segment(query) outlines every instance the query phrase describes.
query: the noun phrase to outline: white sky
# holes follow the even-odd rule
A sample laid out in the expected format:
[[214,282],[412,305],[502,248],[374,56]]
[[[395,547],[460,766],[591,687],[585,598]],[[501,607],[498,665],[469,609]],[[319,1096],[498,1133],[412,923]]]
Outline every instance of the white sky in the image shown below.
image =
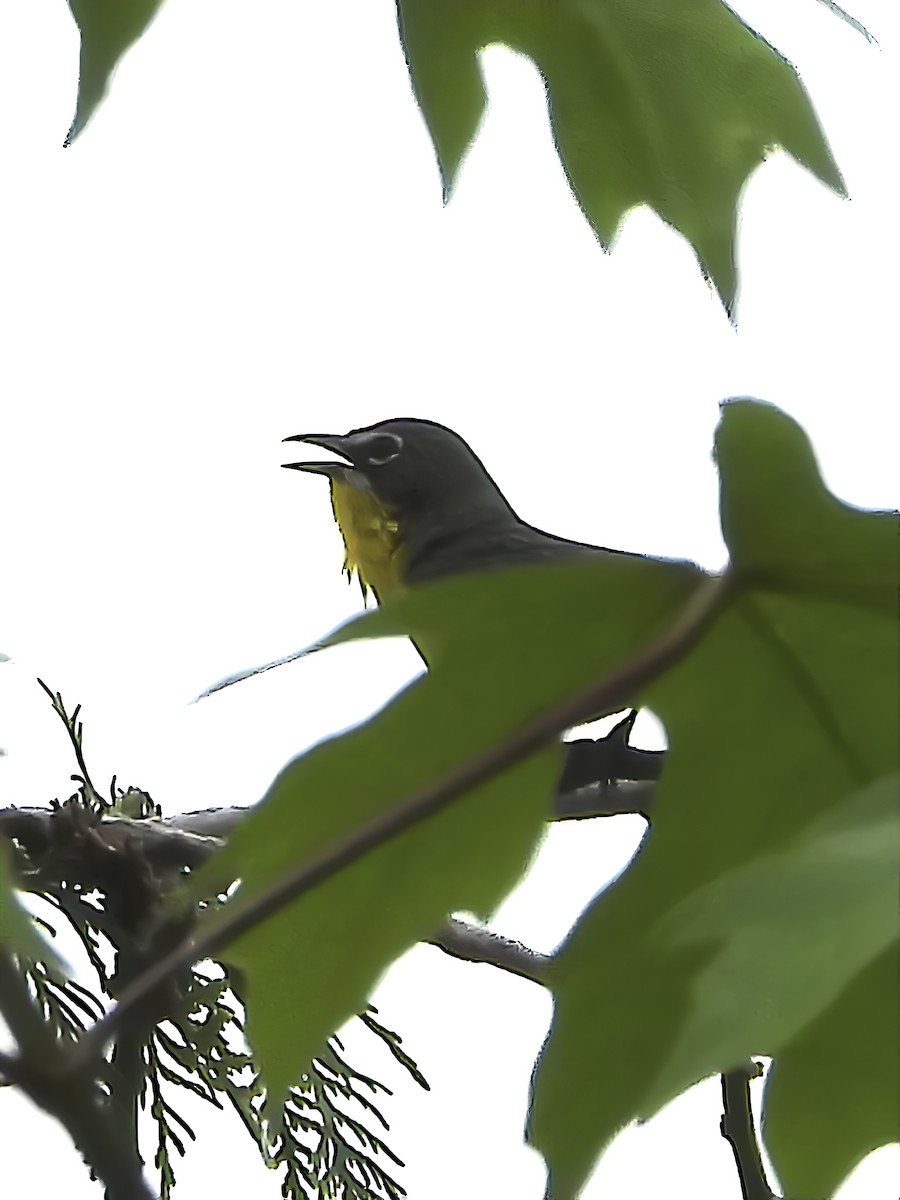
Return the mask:
[[[100,787],[112,775],[150,790],[166,812],[256,800],[283,762],[306,745],[367,715],[417,667],[413,653],[398,645],[349,646],[279,670],[190,708],[185,701],[222,675],[307,644],[356,609],[359,593],[346,587],[322,481],[279,470],[285,434],[338,431],[392,416],[430,416],[469,438],[523,518],[575,539],[722,564],[710,444],[722,397],[756,393],[793,413],[810,432],[831,487],[854,504],[897,505],[895,157],[887,113],[897,110],[897,10],[874,0],[852,7],[882,42],[876,50],[812,0],[741,8],[801,68],[853,196],[843,203],[782,155],[758,171],[742,206],[740,331],[731,329],[684,243],[645,211],[630,216],[613,256],[603,256],[570,197],[552,149],[539,82],[530,65],[499,49],[485,55],[492,109],[450,206],[443,211],[433,153],[410,93],[389,0],[310,6],[284,1],[182,0],[169,5],[117,74],[111,98],[74,149],[60,148],[74,105],[78,39],[63,3],[0,9],[0,154],[6,179],[2,233],[3,587],[0,603],[0,647],[16,660],[0,674],[1,803],[40,804],[67,795],[74,762],[35,675],[84,707],[89,763]],[[419,947],[394,968],[374,999],[433,1084],[426,1098],[359,1039],[355,1059],[397,1088],[386,1109],[412,1200],[540,1198],[544,1168],[521,1141],[528,1077],[551,1015],[549,997],[517,980]],[[711,1080],[612,1146],[584,1193],[585,1200],[689,1194],[697,1200],[739,1200],[730,1150],[718,1134],[719,1085]],[[641,834],[639,819],[554,828],[531,878],[497,917],[497,928],[549,951],[596,889],[623,866]],[[178,1172],[183,1198],[215,1192],[222,1199],[280,1194],[240,1131],[216,1119]],[[39,1143],[41,1178],[74,1199],[99,1196],[63,1135],[38,1127],[24,1102],[6,1091],[0,1099],[6,1146],[22,1146],[20,1190],[29,1187]],[[872,1155],[842,1192],[842,1200],[895,1200],[900,1151]]]

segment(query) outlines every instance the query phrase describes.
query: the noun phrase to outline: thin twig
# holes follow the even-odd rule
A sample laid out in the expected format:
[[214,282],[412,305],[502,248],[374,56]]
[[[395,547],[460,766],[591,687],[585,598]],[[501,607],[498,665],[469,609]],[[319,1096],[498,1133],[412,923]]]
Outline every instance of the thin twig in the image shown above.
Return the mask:
[[82,1038],[75,1053],[83,1065],[98,1056],[130,1015],[145,1001],[148,994],[200,959],[210,957],[288,904],[390,839],[449,806],[457,798],[597,712],[626,707],[637,691],[679,660],[697,643],[732,594],[732,577],[727,573],[700,583],[672,626],[642,651],[598,682],[530,719],[498,743],[456,767],[436,782],[425,786],[403,802],[380,813],[242,905],[237,899],[221,921],[201,929],[147,969],[122,995],[117,1005]]
[[83,753],[83,723],[77,720],[82,706],[77,704],[71,715],[67,714],[60,692],[54,693],[44,681],[38,678],[37,682],[50,698],[54,710],[63,722],[71,742],[81,774],[72,776],[73,781],[80,783],[86,800],[93,808],[102,810],[109,807],[109,803],[98,793],[90,778]]

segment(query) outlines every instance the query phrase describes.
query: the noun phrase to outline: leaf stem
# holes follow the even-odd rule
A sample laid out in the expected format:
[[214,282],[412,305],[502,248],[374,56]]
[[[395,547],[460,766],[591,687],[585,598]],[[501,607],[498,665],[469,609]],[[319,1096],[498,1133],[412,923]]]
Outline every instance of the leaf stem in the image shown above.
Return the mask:
[[724,1073],[721,1078],[723,1102],[723,1114],[720,1124],[721,1134],[731,1145],[741,1185],[743,1200],[778,1200],[768,1185],[756,1137],[750,1099],[750,1080],[762,1073],[760,1066],[753,1061]]

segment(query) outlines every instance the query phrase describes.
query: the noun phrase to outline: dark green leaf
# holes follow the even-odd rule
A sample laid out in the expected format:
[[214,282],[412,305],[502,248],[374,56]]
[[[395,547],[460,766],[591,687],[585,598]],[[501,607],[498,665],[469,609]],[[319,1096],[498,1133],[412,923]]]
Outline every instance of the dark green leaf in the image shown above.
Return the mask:
[[[868,784],[897,770],[896,602],[897,562],[890,515],[856,513],[826,494],[805,439],[788,418],[767,406],[747,401],[726,406],[717,440],[724,530],[738,573],[747,572],[747,589],[690,656],[649,689],[644,699],[665,723],[671,749],[655,805],[653,828],[634,864],[585,911],[560,953],[555,970],[556,1011],[534,1085],[532,1137],[550,1163],[554,1200],[569,1200],[582,1184],[598,1154],[622,1126],[657,1106],[662,1095],[755,1054],[777,1054],[834,999],[834,989],[861,970],[883,936],[883,903],[817,822],[845,820],[847,801]],[[780,954],[763,955],[752,972],[740,942],[752,934],[737,920],[731,941],[712,933],[705,941],[660,939],[660,920],[690,896],[690,908],[721,895],[712,881],[720,880],[735,915],[737,881],[778,882],[782,898],[799,895],[824,860],[840,863],[844,896],[858,899],[853,922],[877,907],[880,925],[861,962],[850,944],[849,925],[833,931],[831,906],[823,904],[820,920],[806,908],[788,923]],[[873,853],[875,826],[860,816],[848,829],[848,848]],[[831,952],[844,956],[826,981],[818,968]],[[796,983],[804,964],[812,982],[803,1000]],[[762,924],[773,912],[762,893],[756,918]],[[713,1010],[705,990],[715,986],[720,1003]],[[808,921],[805,940],[797,935],[801,919]],[[783,869],[792,854],[796,875]]]
[[66,140],[69,145],[83,130],[96,111],[105,96],[112,74],[125,52],[145,31],[161,6],[163,0],[69,0],[69,5],[81,36],[78,95],[75,115]]
[[896,615],[898,513],[873,514],[842,503],[822,486],[814,453],[803,430],[788,415],[758,401],[741,399],[725,402],[725,416],[716,435],[716,456],[722,478],[720,516],[732,563],[745,574],[753,576],[756,587],[799,592],[870,607],[885,616]]
[[546,81],[551,121],[560,157],[578,201],[604,247],[610,245],[627,211],[646,203],[689,240],[729,311],[736,297],[735,234],[738,197],[751,174],[773,148],[782,147],[841,194],[844,185],[795,69],[719,0],[563,0],[398,0],[400,28],[414,87],[437,152],[445,194],[452,188],[462,157],[476,135],[486,100],[477,58],[482,47],[499,42],[532,58]]
[[787,1196],[830,1196],[866,1153],[898,1139],[898,1097],[900,1093],[900,1060],[897,1053],[898,1003],[898,958],[896,944],[860,973],[836,1002],[780,1053],[770,1072],[765,1088],[763,1130],[766,1146]]
[[[238,904],[370,817],[487,747],[535,711],[601,675],[669,623],[703,575],[692,568],[636,558],[601,558],[584,566],[497,573],[416,589],[353,625],[343,638],[406,630],[453,651],[363,727],[318,746],[286,768],[259,807],[197,882],[241,876]],[[342,872],[222,954],[247,972],[248,1033],[274,1097],[292,1083],[331,1031],[363,1007],[382,970],[411,944],[428,936],[453,911],[489,912],[518,879],[541,834],[559,767],[558,750],[552,748],[516,766]]]
[[662,920],[655,931],[668,948],[705,943],[715,949],[694,980],[691,1010],[666,1061],[643,1102],[642,1115],[651,1115],[685,1086],[729,1063],[735,1064],[746,1058],[748,1049],[772,1051],[789,1045],[798,1032],[829,1008],[854,979],[890,947],[898,948],[897,904],[900,827],[897,808],[900,775],[893,774],[855,795],[798,835],[788,847],[730,871],[680,902]]

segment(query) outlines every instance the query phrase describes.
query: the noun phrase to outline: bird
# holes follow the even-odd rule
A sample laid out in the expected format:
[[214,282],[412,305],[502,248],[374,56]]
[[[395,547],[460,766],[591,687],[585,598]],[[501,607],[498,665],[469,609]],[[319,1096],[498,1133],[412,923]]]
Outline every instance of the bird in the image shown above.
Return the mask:
[[[364,598],[371,592],[379,604],[412,588],[456,576],[509,567],[572,562],[581,559],[640,557],[627,552],[559,537],[532,526],[518,516],[478,456],[459,434],[440,423],[418,418],[394,418],[341,434],[296,434],[283,439],[337,454],[338,460],[283,463],[284,468],[325,476],[329,480],[333,513],[344,544],[344,572],[359,579]],[[633,749],[627,742],[635,714],[630,712],[606,739],[566,742],[566,763],[558,785],[561,795],[611,778],[656,779],[662,762],[660,753]],[[202,699],[233,684],[297,659],[307,651],[300,651],[225,678],[196,697]]]
[[371,591],[379,603],[413,586],[458,575],[518,565],[564,562],[587,556],[620,556],[623,552],[557,537],[525,522],[517,515],[480,459],[460,435],[444,425],[424,419],[394,418],[342,434],[297,434],[283,440],[315,446],[340,456],[340,461],[303,461],[282,464],[289,469],[324,475],[329,479],[333,512],[344,543],[344,569],[349,577],[358,576],[364,596]]
[[[478,456],[458,433],[436,422],[415,418],[394,418],[341,434],[297,434],[283,439],[319,448],[339,456],[339,461],[302,461],[282,464],[285,468],[328,477],[334,516],[344,544],[344,572],[359,579],[364,598],[370,590],[379,604],[415,586],[480,571],[533,564],[561,564],[581,559],[641,557],[628,552],[562,538],[532,526],[518,516]],[[558,785],[561,792],[573,791],[588,784],[615,777],[656,779],[661,761],[656,753],[631,749],[627,740],[636,715],[632,710],[605,740],[568,741],[566,763]],[[414,642],[427,664],[427,652]]]

